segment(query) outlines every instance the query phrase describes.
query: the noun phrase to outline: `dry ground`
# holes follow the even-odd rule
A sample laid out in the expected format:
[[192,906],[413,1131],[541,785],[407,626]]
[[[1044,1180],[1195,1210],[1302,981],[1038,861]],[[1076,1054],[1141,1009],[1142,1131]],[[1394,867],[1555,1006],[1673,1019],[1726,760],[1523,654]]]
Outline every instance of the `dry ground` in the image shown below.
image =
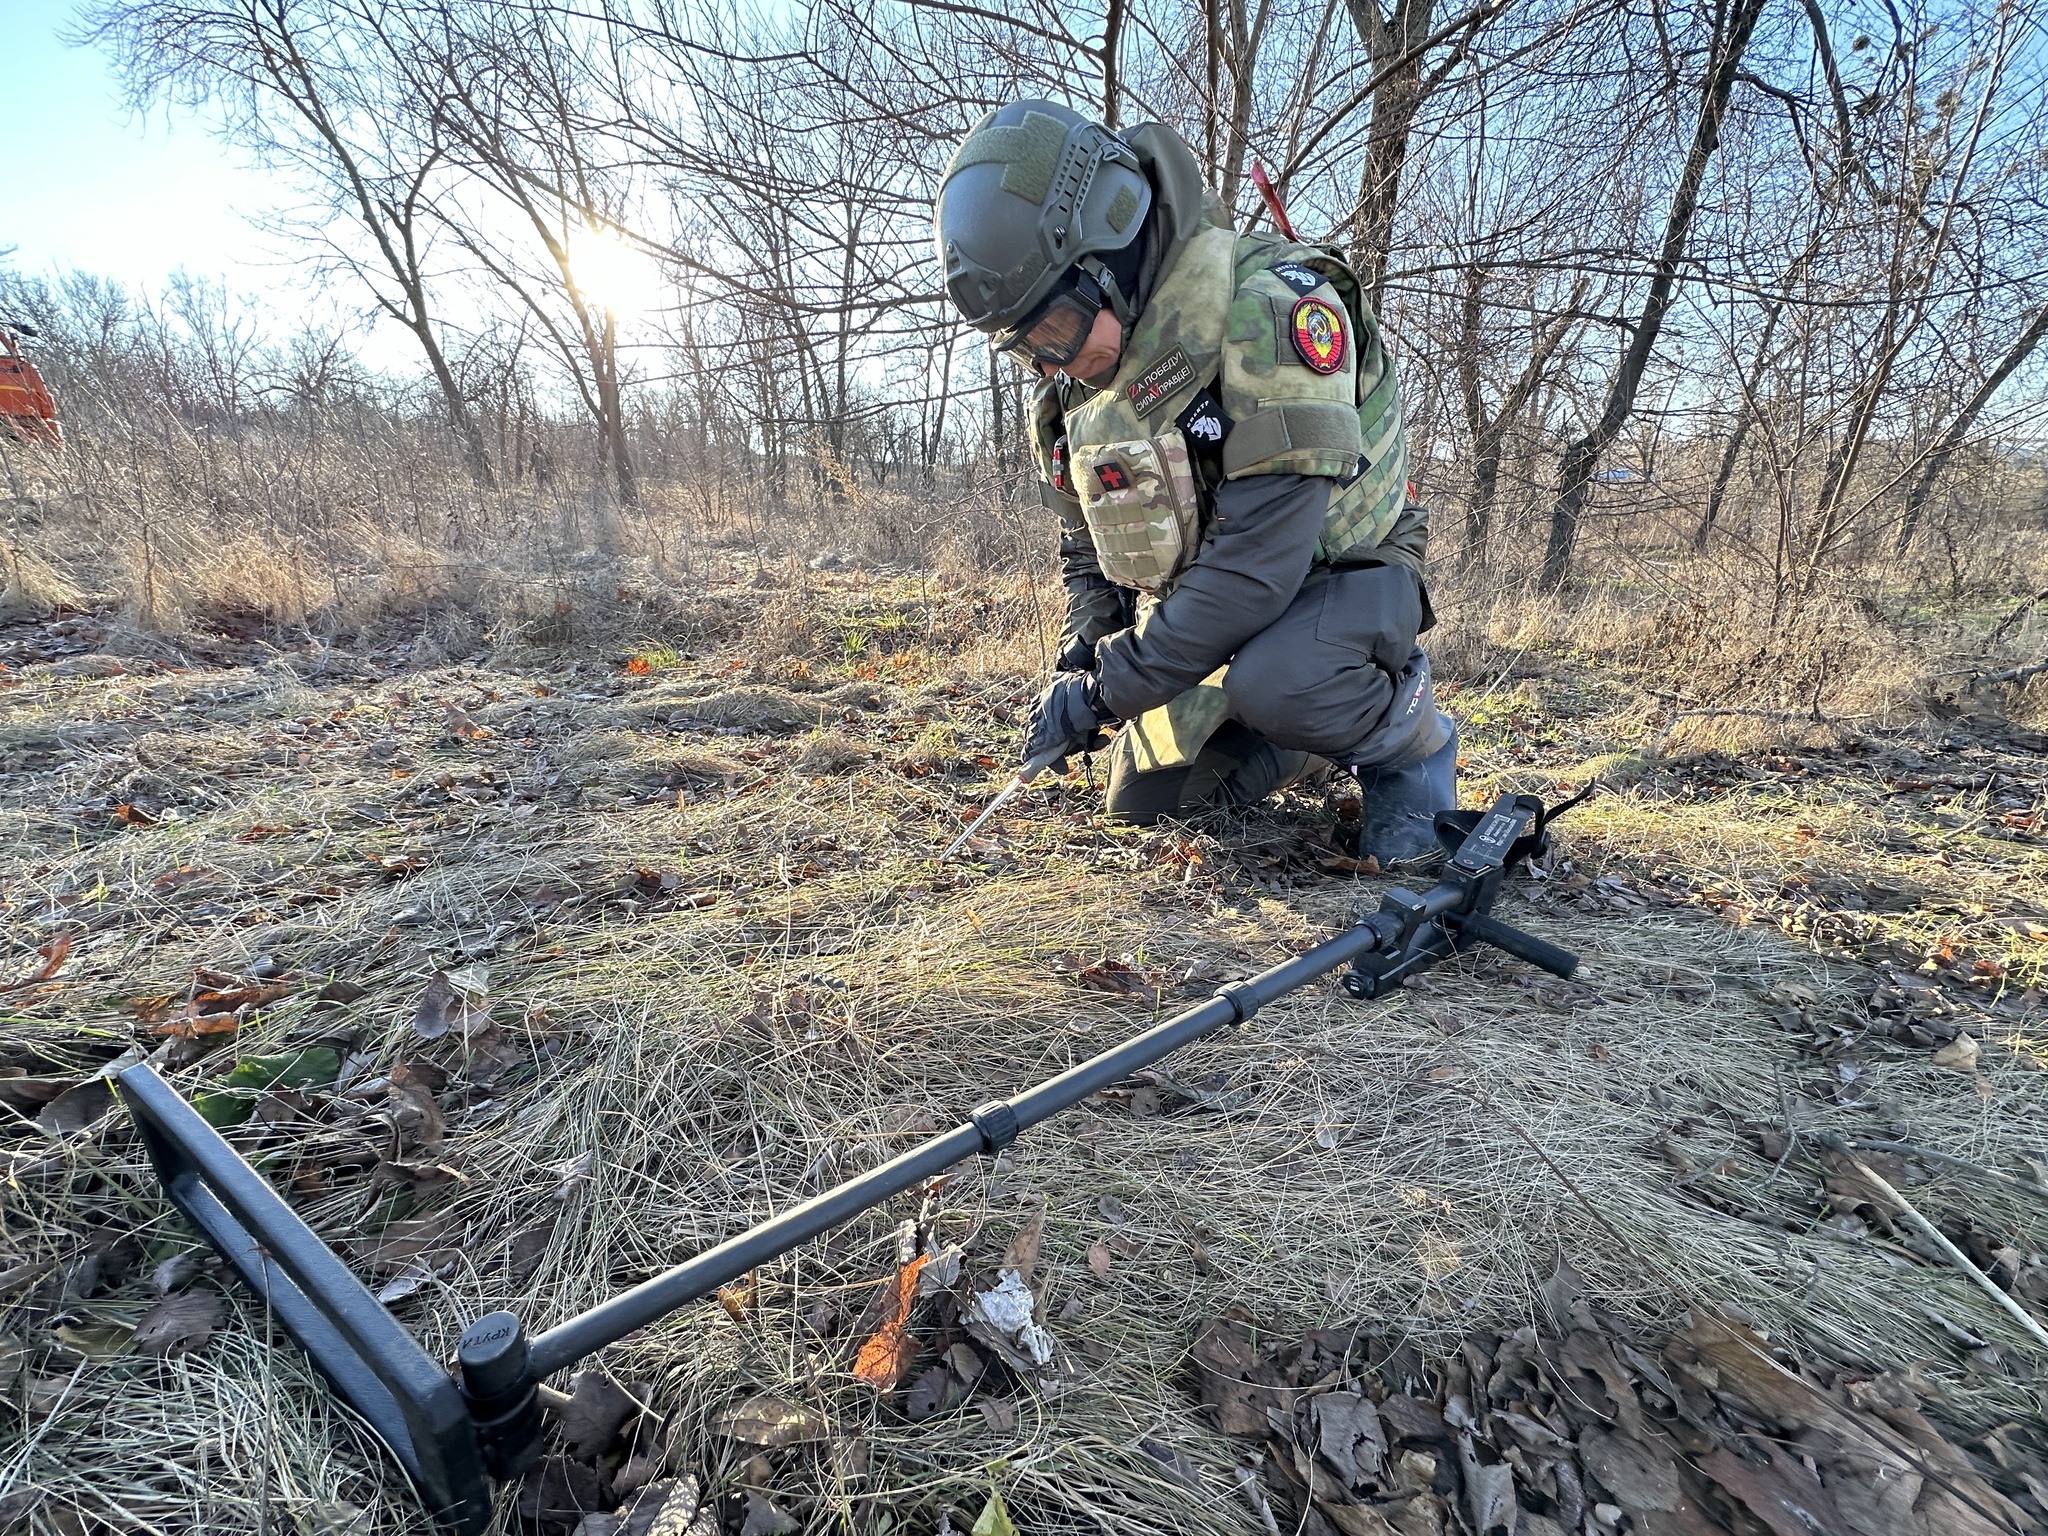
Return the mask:
[[[502,651],[470,661],[239,645],[109,660],[93,623],[9,627],[0,701],[0,1096],[8,1149],[0,1286],[8,1433],[0,1445],[0,1520],[30,1531],[424,1531],[402,1484],[235,1285],[184,1312],[184,1353],[164,1341],[159,1294],[212,1295],[212,1274],[168,1262],[193,1249],[94,1070],[141,1049],[243,1124],[231,1134],[437,1353],[480,1311],[507,1304],[543,1327],[1022,1085],[1322,936],[1385,882],[1324,873],[1322,802],[1298,796],[1248,818],[1153,832],[1104,827],[1084,776],[1031,796],[956,867],[933,858],[1000,779],[1032,681],[1029,604],[1001,593],[935,605],[920,582],[821,574],[764,629],[734,617],[763,603],[736,587],[630,652]],[[1457,963],[1373,1005],[1319,985],[1023,1140],[1009,1156],[761,1272],[753,1295],[694,1306],[603,1357],[648,1409],[630,1443],[505,1505],[556,1530],[656,1471],[757,1490],[751,1526],[883,1532],[967,1528],[996,1486],[1022,1532],[1261,1530],[1231,1471],[1248,1454],[1198,1409],[1186,1362],[1199,1322],[1231,1310],[1287,1329],[1371,1323],[1441,1359],[1470,1331],[1537,1320],[1539,1284],[1566,1260],[1612,1316],[1657,1331],[1695,1302],[1735,1307],[1800,1355],[1853,1371],[1901,1369],[1959,1440],[2039,1415],[2042,1354],[2018,1325],[1814,1143],[1819,1132],[1943,1154],[1868,1154],[2010,1294],[2048,1311],[2048,1029],[2048,822],[2040,736],[1972,716],[1732,753],[1688,749],[1628,674],[1537,647],[1511,673],[1445,689],[1463,717],[1467,798],[1607,777],[1616,789],[1573,815],[1551,867],[1517,881],[1503,915],[1585,956],[1566,984],[1500,959]],[[964,1400],[916,1421],[901,1389],[880,1399],[848,1372],[907,1216],[983,1273],[1042,1214],[1038,1311],[1061,1347],[1039,1380],[993,1368]],[[722,1409],[766,1391],[830,1426],[821,1440],[763,1452],[713,1428]],[[233,1062],[292,1057],[306,1086],[228,1078]],[[913,1324],[933,1349],[951,1338],[942,1314]]]

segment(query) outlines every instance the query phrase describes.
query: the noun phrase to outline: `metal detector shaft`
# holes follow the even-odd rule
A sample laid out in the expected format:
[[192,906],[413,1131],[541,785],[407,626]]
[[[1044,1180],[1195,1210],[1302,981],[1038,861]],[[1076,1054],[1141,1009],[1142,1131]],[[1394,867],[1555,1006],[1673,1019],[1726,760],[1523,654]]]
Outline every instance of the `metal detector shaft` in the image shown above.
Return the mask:
[[535,1379],[547,1376],[743,1276],[755,1267],[968,1158],[1007,1146],[1016,1135],[1223,1026],[1249,1019],[1260,1007],[1347,963],[1379,942],[1379,935],[1363,924],[1249,980],[1223,987],[1209,1000],[1010,1099],[981,1106],[967,1122],[688,1261],[529,1341],[528,1372]]

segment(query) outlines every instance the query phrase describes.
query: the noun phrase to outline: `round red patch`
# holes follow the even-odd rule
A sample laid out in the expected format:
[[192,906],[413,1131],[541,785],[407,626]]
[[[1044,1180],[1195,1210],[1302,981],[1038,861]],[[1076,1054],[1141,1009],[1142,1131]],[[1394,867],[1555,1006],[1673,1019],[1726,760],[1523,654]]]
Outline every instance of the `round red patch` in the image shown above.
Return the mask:
[[1342,313],[1324,300],[1307,296],[1298,301],[1292,312],[1294,343],[1303,361],[1319,374],[1333,374],[1344,365],[1346,354],[1346,334]]

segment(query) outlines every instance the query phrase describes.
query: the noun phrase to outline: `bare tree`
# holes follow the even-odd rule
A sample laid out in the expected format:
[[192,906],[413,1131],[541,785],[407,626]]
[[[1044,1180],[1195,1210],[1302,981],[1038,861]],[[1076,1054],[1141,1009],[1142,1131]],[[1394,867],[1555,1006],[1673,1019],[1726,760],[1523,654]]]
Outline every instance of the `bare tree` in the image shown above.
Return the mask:
[[1708,55],[1700,86],[1700,103],[1692,136],[1672,197],[1649,287],[1594,426],[1567,449],[1562,458],[1542,571],[1543,585],[1556,590],[1570,575],[1578,521],[1601,456],[1629,420],[1678,282],[1709,162],[1720,143],[1722,121],[1747,48],[1766,0],[1715,0]]
[[365,283],[378,306],[415,337],[479,482],[489,485],[494,475],[485,444],[449,365],[432,296],[431,253],[425,236],[444,147],[406,132],[412,114],[400,112],[384,88],[391,80],[362,45],[363,14],[343,0],[107,0],[87,10],[84,36],[108,48],[138,108],[167,97],[201,107],[226,107],[226,134],[267,162],[302,174],[327,208],[346,217],[368,241],[368,249],[323,241],[328,258]]

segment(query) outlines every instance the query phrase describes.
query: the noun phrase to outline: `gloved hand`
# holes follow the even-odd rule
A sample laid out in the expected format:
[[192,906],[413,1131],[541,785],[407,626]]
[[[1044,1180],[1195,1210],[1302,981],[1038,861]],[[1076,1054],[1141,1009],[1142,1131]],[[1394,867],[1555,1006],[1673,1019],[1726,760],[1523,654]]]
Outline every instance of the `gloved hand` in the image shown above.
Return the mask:
[[1062,758],[1073,753],[1096,751],[1108,742],[1100,727],[1117,719],[1101,703],[1097,681],[1091,672],[1063,672],[1054,679],[1033,707],[1024,750],[1026,760],[1035,760],[1056,752]]

